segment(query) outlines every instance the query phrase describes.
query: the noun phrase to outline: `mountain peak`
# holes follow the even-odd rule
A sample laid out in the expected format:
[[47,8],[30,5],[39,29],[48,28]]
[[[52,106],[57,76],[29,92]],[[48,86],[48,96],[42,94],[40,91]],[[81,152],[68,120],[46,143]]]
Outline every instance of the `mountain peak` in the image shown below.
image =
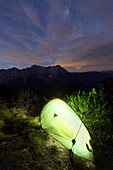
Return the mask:
[[30,69],[42,72],[43,75],[46,71],[46,74],[49,74],[56,75],[56,76],[60,74],[60,75],[63,74],[61,75],[69,73],[68,72],[68,71],[59,65],[51,66],[44,66],[46,67],[37,65],[33,65],[29,68],[27,69]]
[[[6,70],[0,70],[0,85],[7,87],[9,87],[15,90],[25,89],[29,89],[28,88],[36,92],[42,93],[46,93],[46,91],[49,95],[49,90],[56,88],[60,89],[60,86],[62,90],[63,88],[63,84],[69,85],[69,88],[73,86],[73,88],[77,88],[75,87],[90,89],[96,87],[97,87],[98,83],[109,77],[113,78],[113,72],[104,72],[106,73],[100,72],[95,72],[91,73],[89,72],[82,74],[84,73],[70,73],[65,69],[59,65],[53,66],[49,66],[45,67],[37,65],[32,65],[32,66],[27,68],[21,69],[13,68]],[[111,82],[110,80],[108,83]]]
[[30,67],[31,68],[43,68],[43,66],[37,65],[35,65],[35,64]]

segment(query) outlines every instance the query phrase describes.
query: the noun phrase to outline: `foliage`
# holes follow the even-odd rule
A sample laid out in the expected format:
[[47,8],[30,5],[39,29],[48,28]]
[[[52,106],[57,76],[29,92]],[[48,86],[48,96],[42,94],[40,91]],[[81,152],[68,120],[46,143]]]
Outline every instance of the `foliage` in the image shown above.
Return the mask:
[[34,93],[28,89],[29,90],[23,90],[18,92],[18,97],[17,104],[18,102],[18,107],[23,108],[25,108],[27,110],[28,114],[28,115],[33,116],[37,116],[39,115],[42,108],[46,101],[46,98],[37,94]]
[[52,149],[54,153],[58,151],[59,150],[59,146],[58,145],[54,145],[50,148]]
[[112,101],[109,97],[104,90],[103,86],[100,86],[98,90],[97,90],[93,88],[91,92],[87,92],[79,90],[76,94],[73,94],[69,96],[66,96],[65,100],[67,101],[67,102],[80,117],[84,123],[87,127],[90,133],[92,138],[91,142],[94,152],[95,163],[97,168],[98,169],[108,169],[113,168],[113,147],[112,143],[113,139],[113,133],[112,135],[113,129],[112,123],[113,121],[113,105]]

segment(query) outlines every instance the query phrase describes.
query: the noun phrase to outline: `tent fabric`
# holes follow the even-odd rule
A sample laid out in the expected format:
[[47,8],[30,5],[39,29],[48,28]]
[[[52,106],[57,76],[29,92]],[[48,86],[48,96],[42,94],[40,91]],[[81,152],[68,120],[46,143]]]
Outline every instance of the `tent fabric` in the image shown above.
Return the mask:
[[72,151],[75,154],[86,159],[93,161],[93,152],[92,148],[90,144],[90,140],[91,138],[88,131],[79,117],[71,108],[70,106],[65,103],[65,102],[58,98],[54,99],[53,99],[46,104],[41,112],[41,124],[43,129],[49,134],[56,139],[63,145],[68,149]]

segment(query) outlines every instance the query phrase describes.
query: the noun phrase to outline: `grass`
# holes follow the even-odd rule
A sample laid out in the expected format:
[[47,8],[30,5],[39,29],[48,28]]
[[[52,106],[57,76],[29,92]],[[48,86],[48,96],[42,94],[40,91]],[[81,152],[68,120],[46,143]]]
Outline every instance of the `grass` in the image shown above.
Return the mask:
[[[41,129],[38,115],[37,117],[27,116],[29,115],[25,109],[23,109],[15,107],[15,106],[9,109],[6,105],[2,104],[1,103],[1,108],[2,108],[0,112],[1,119],[0,124],[0,169],[17,170],[22,170],[26,169],[31,170],[31,169],[36,170],[34,169],[43,170],[59,170],[68,169],[72,170],[72,164],[69,151],[66,149],[58,142],[46,133]],[[79,168],[77,169],[89,169],[87,166],[86,162],[79,158],[75,156],[74,157],[74,166]],[[90,168],[93,167],[91,163]],[[23,114],[25,116],[22,116],[22,112]]]
[[[72,169],[81,170],[105,170],[109,170],[113,169],[113,124],[112,126],[113,118],[113,97],[109,98],[102,88],[97,91],[93,88],[91,92],[79,91],[70,95],[66,96],[64,100],[68,103],[79,116],[82,120],[89,131],[92,138],[91,143],[94,153],[94,163],[73,155],[73,159],[69,151],[65,148],[58,142],[46,133],[40,126],[39,117],[40,111],[43,106],[47,100],[47,98],[45,102],[42,97],[38,97],[37,95],[30,95],[22,91],[18,104],[18,99],[12,104],[2,99],[0,101],[0,169],[17,170],[22,170],[26,169],[31,170],[54,170],[74,170]],[[23,102],[22,96],[28,100],[22,104]],[[25,94],[29,97],[26,98]]]

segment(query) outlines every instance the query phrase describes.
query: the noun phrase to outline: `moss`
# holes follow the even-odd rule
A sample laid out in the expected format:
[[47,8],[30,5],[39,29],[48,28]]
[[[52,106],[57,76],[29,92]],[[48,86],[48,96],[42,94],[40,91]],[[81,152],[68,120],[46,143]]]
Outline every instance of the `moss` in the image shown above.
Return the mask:
[[29,124],[27,125],[34,127],[39,127],[40,125],[39,121],[39,117],[31,117],[33,118],[29,119]]
[[0,120],[0,131],[5,125],[5,124],[3,120]]
[[54,151],[58,151],[59,150],[59,146],[57,145],[53,145],[52,148]]

